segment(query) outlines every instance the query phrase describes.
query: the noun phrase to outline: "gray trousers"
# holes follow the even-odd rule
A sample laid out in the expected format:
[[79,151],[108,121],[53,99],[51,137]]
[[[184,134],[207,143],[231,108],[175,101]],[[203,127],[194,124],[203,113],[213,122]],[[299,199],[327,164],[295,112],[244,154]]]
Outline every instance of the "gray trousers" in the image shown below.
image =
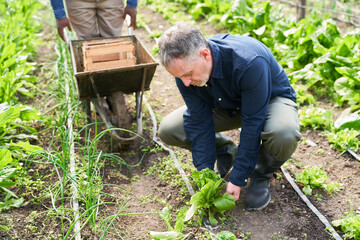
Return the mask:
[[[296,150],[297,144],[301,137],[298,116],[298,105],[291,100],[283,97],[276,97],[270,101],[265,125],[261,134],[261,141],[262,147],[266,149],[272,156],[281,161],[285,161],[291,157],[292,153]],[[186,109],[186,105],[177,109],[168,115],[161,121],[159,129],[159,137],[165,144],[176,146],[190,150],[191,145],[187,138],[183,124],[183,114]],[[241,128],[241,117],[239,113],[233,117],[229,116],[227,111],[220,109],[213,109],[213,117],[215,125],[216,139],[216,143],[217,147],[226,144],[231,143],[230,139],[220,132]]]

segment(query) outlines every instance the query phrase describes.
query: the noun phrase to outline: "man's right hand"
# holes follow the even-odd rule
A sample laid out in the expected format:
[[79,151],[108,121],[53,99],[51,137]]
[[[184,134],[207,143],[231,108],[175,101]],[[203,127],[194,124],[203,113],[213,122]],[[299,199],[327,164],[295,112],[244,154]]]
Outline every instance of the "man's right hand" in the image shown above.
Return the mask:
[[235,201],[237,201],[239,199],[240,195],[241,187],[235,185],[230,182],[229,182],[226,188],[226,192],[233,196]]
[[69,31],[71,31],[71,27],[69,19],[66,17],[58,19],[56,21],[58,33],[61,38],[65,41],[66,41],[64,33],[64,28],[67,27]]

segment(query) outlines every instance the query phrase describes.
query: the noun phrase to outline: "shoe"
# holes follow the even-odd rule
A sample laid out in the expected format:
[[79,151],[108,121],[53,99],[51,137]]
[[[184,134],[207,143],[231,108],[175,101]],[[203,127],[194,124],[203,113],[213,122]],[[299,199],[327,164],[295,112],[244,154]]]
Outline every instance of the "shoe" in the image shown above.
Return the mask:
[[270,176],[269,174],[266,176],[254,176],[250,178],[250,183],[246,191],[245,196],[245,204],[247,209],[250,210],[260,210],[264,208],[270,203],[271,197],[269,188],[270,186],[270,181],[272,174]]
[[270,180],[273,176],[274,172],[278,170],[286,161],[279,161],[273,156],[262,146],[261,146],[259,154],[258,162],[256,165],[255,170],[253,174],[250,178],[250,183],[246,191],[245,196],[245,205],[248,210],[260,210],[266,207],[270,203],[271,197],[269,188],[270,186]]
[[216,160],[214,169],[216,173],[220,174],[221,177],[224,178],[226,177],[233,165],[233,159],[236,153],[237,149],[237,145],[232,142],[218,148],[217,149],[217,160]]

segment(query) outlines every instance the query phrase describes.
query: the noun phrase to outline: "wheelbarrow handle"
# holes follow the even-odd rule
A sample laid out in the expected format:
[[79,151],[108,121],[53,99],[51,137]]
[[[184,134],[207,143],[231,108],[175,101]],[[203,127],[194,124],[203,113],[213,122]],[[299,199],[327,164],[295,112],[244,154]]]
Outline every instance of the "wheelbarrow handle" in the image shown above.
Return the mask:
[[126,19],[126,21],[128,28],[128,35],[133,35],[133,27],[129,27],[131,23],[131,19],[129,15],[127,15],[125,21]]
[[68,32],[65,28],[64,31],[64,35],[65,41],[67,45],[67,46],[70,50],[71,41],[70,38],[68,34]]

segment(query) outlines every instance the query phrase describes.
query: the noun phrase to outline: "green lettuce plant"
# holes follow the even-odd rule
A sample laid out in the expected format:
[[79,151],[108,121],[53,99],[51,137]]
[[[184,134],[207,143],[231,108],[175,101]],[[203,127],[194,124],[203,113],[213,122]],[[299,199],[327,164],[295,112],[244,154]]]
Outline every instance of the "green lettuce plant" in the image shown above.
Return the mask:
[[199,172],[194,172],[192,176],[196,185],[199,187],[199,191],[198,191],[191,197],[190,204],[192,204],[186,214],[185,221],[190,220],[195,213],[200,210],[200,216],[208,215],[211,224],[217,224],[218,222],[215,217],[214,213],[219,213],[223,215],[224,212],[235,208],[235,201],[233,196],[228,193],[222,194],[220,193],[225,185],[223,179],[217,174],[213,171],[207,168],[202,170]]
[[303,184],[304,186],[302,190],[307,195],[312,195],[312,190],[316,188],[322,189],[326,190],[328,194],[337,193],[340,188],[340,184],[336,183],[325,183],[327,179],[327,173],[320,168],[316,166],[311,166],[313,167],[307,167],[301,172],[300,173],[296,173],[296,180]]

